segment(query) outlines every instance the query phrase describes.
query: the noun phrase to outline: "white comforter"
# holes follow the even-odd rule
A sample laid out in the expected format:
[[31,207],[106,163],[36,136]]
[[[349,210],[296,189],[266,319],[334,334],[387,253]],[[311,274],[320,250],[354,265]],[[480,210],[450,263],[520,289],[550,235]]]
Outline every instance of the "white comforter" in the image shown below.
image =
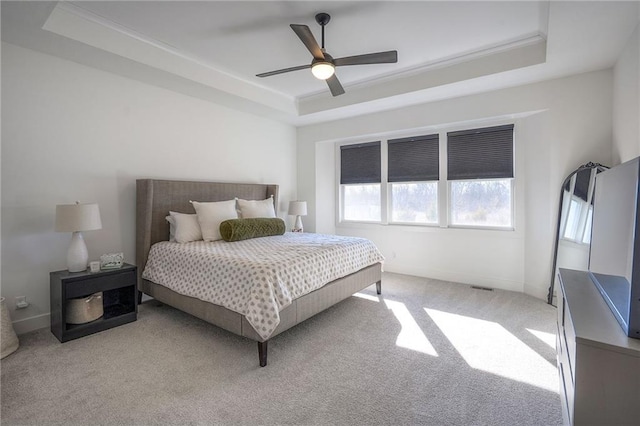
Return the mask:
[[286,233],[282,235],[258,238],[235,242],[208,242],[201,241],[182,244],[167,241],[154,244],[151,248],[143,278],[164,286],[180,294],[193,297],[222,306],[244,315],[260,336],[266,340],[280,323],[279,312],[295,299],[321,287],[325,284],[383,260],[382,255],[371,241],[361,238],[305,233]]

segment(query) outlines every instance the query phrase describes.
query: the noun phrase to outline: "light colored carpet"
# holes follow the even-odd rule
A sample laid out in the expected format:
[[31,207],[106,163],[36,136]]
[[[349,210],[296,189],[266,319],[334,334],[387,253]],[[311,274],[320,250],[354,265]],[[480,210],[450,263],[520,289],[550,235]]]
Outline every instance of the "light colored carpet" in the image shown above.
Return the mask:
[[1,361],[1,420],[3,425],[70,424],[140,425],[147,424],[305,424],[358,425],[390,424],[465,425],[554,425],[562,423],[553,345],[556,310],[540,300],[513,292],[476,290],[469,286],[387,273],[383,276],[383,296],[376,296],[374,286],[274,338],[269,345],[268,367],[259,368],[256,344],[154,301],[141,304],[136,322],[62,344],[47,329],[20,336],[20,350]]

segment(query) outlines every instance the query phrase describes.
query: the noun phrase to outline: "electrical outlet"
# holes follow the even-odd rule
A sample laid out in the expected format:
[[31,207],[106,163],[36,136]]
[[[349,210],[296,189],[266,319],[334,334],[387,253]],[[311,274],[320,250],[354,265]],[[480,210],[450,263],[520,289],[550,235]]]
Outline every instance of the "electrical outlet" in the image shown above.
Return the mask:
[[16,308],[18,309],[22,309],[27,307],[30,305],[29,304],[26,299],[26,296],[17,296],[19,297],[15,297]]

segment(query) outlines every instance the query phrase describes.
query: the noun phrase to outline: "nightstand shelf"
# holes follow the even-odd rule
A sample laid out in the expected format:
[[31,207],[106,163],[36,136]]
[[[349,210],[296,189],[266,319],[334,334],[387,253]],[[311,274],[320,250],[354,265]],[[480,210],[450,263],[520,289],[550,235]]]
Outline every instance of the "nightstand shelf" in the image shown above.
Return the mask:
[[[137,270],[136,266],[125,264],[121,268],[93,273],[87,271],[72,273],[65,270],[50,273],[51,330],[61,343],[137,320]],[[74,298],[85,297],[97,292],[102,292],[103,315],[96,320],[82,324],[71,324],[66,322],[67,315],[66,308],[67,301]]]

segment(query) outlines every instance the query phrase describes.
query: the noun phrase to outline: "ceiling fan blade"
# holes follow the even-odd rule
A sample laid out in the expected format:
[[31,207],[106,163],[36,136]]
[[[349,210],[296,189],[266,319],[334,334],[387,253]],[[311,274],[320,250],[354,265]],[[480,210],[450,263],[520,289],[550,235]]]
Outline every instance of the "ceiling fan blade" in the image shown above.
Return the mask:
[[314,37],[312,33],[307,25],[290,24],[290,26],[310,52],[314,58],[322,60],[324,59],[324,55],[320,47]]
[[345,93],[344,89],[335,74],[326,80],[326,81],[333,96],[338,96]]
[[389,51],[367,54],[345,57],[334,59],[335,66],[354,65],[372,64],[387,63],[397,63],[397,50],[392,50],[394,51]]
[[310,68],[310,65],[300,65],[302,66],[298,66],[277,70],[263,73],[255,75],[258,77],[266,77],[284,73],[300,70]]

